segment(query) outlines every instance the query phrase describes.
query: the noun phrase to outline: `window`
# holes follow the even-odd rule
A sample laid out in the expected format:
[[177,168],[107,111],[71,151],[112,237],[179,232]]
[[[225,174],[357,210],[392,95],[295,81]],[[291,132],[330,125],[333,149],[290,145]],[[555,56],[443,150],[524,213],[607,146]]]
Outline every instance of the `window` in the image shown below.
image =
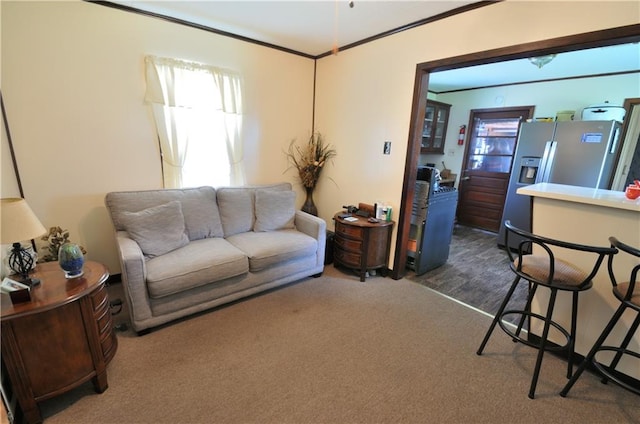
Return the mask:
[[158,134],[162,158],[163,179],[165,188],[195,187],[204,185],[219,186],[244,184],[244,173],[242,163],[242,147],[241,138],[242,116],[241,79],[237,73],[205,65],[178,60],[149,56],[145,58],[146,66],[147,89],[145,99],[151,104]]

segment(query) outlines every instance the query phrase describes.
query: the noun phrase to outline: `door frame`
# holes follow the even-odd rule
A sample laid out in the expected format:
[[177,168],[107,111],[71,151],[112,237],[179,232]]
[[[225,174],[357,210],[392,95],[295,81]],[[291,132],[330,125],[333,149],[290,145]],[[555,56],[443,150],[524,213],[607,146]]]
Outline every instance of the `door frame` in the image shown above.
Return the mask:
[[[631,124],[631,116],[637,106],[640,110],[640,98],[627,98],[624,102],[625,115],[627,119],[624,121],[620,137],[621,147],[618,151],[616,159],[616,164],[619,164],[620,159],[622,159],[623,154],[627,154],[633,155],[632,150],[637,148],[637,138],[633,137],[638,131],[638,125],[634,123],[634,125]],[[621,175],[619,175],[619,169],[616,167],[611,183],[613,184],[612,189],[617,190],[624,191],[625,187],[624,186],[625,181],[621,180]]]
[[417,65],[414,81],[414,90],[412,104],[401,199],[401,205],[398,220],[398,228],[394,256],[394,265],[391,275],[393,279],[399,279],[406,275],[407,249],[411,220],[411,207],[405,207],[413,202],[413,194],[417,173],[418,158],[420,154],[420,138],[421,134],[420,117],[424,116],[427,99],[429,75],[431,72],[448,70],[484,64],[584,49],[636,42],[640,42],[640,23],[626,26],[590,32],[521,44],[421,63]]

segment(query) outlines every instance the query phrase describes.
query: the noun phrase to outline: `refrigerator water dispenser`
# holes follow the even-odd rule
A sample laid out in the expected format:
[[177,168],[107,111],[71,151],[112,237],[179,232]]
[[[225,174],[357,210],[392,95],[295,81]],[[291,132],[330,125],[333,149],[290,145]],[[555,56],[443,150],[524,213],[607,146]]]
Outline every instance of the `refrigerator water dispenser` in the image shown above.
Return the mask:
[[540,163],[541,157],[524,157],[521,161],[520,166],[520,170],[518,182],[521,184],[529,185],[535,183]]

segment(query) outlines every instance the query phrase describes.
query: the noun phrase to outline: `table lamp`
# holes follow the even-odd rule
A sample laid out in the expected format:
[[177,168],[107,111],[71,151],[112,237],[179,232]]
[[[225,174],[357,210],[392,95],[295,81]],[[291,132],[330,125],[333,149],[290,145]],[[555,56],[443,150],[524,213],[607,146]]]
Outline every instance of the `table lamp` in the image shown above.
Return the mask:
[[8,265],[22,280],[21,282],[30,286],[38,285],[39,280],[30,278],[28,274],[32,268],[34,263],[34,257],[25,249],[21,245],[20,241],[33,239],[48,232],[38,219],[24,199],[20,198],[2,198],[0,201],[0,216],[1,220],[0,233],[0,243],[5,244],[12,244],[12,248],[8,258]]

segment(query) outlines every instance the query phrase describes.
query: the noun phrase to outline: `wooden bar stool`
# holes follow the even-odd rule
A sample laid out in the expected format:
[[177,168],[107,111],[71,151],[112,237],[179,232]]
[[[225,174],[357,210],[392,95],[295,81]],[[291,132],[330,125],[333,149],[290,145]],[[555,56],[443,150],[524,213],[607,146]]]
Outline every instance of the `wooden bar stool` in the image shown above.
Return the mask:
[[[507,253],[510,259],[510,268],[515,274],[515,278],[491,324],[477,352],[480,356],[497,324],[517,342],[539,349],[528,396],[533,400],[535,392],[544,352],[566,350],[568,357],[567,379],[572,376],[576,329],[577,324],[578,294],[592,287],[592,280],[606,256],[615,253],[615,249],[608,247],[595,247],[561,241],[539,236],[515,227],[507,220],[504,246],[509,246],[509,237],[519,237],[518,249],[514,252],[507,248]],[[552,319],[553,312],[558,291],[572,292],[571,327],[568,331]],[[574,265],[557,257],[549,246],[585,252],[594,256],[595,260],[591,271],[587,273]],[[551,292],[545,316],[531,312],[531,304],[533,298],[539,286],[548,288]],[[524,308],[505,310],[516,288],[521,281],[527,281],[529,285],[529,294]],[[539,341],[533,341],[520,335],[526,318],[544,321],[543,331]],[[547,342],[551,326],[564,335],[567,341],[565,345],[559,346]],[[515,331],[503,322],[504,317],[511,314],[520,316],[519,324]]]
[[[604,376],[603,382],[611,380],[630,391],[640,395],[640,387],[632,385],[623,380],[615,370],[622,356],[627,354],[640,360],[640,353],[629,350],[628,345],[640,325],[640,282],[637,281],[640,270],[640,262],[632,268],[629,282],[618,283],[613,271],[613,254],[608,259],[608,271],[613,287],[612,291],[615,297],[620,301],[620,305],[576,372],[559,394],[564,398],[587,366],[591,364]],[[603,344],[623,314],[628,308],[636,312],[636,317],[626,334],[620,346],[608,346]],[[627,254],[640,258],[640,250],[623,243],[614,237],[610,237],[611,246]],[[595,360],[596,354],[602,351],[612,351],[616,353],[609,367]]]

